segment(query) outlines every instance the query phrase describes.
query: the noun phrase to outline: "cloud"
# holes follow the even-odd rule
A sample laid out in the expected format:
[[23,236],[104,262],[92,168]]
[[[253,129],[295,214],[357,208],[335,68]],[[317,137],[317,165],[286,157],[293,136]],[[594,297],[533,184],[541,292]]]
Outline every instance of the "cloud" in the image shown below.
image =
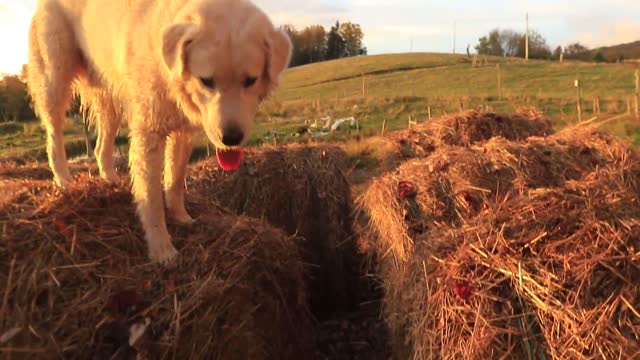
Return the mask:
[[327,25],[331,24],[337,20],[344,20],[348,15],[348,11],[343,2],[339,4],[321,0],[308,0],[304,1],[296,0],[254,0],[254,2],[268,14],[276,25],[282,25],[289,24],[298,28],[316,24]]
[[584,29],[578,32],[577,39],[580,42],[590,47],[597,47],[609,45],[626,43],[640,40],[640,22],[634,21],[629,19],[621,21],[615,21],[601,24]]

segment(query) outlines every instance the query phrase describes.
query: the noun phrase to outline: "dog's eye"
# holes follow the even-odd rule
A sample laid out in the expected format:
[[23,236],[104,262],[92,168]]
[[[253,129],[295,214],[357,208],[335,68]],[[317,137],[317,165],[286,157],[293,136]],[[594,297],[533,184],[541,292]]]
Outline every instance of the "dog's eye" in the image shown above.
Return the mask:
[[211,89],[215,89],[216,85],[216,84],[215,80],[211,77],[212,78],[200,78],[200,82],[206,87]]
[[256,83],[257,79],[256,77],[247,77],[244,81],[244,87],[247,88],[251,87]]

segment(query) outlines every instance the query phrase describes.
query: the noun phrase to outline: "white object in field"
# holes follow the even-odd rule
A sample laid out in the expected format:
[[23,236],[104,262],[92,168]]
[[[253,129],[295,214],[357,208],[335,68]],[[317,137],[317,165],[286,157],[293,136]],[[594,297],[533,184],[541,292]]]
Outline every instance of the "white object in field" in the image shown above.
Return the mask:
[[22,327],[16,327],[7,331],[0,336],[0,344],[3,344],[7,342],[17,335],[18,333],[22,331]]
[[325,125],[322,127],[325,129],[330,128],[331,124],[331,118],[328,116],[326,116],[321,118],[321,121],[325,121]]
[[150,318],[145,318],[144,323],[137,323],[133,324],[130,328],[129,345],[133,347],[142,336],[143,336],[151,322]]
[[335,131],[339,126],[345,122],[349,121],[351,125],[352,126],[353,126],[355,122],[355,118],[353,117],[349,117],[347,118],[337,119],[331,127],[331,131]]

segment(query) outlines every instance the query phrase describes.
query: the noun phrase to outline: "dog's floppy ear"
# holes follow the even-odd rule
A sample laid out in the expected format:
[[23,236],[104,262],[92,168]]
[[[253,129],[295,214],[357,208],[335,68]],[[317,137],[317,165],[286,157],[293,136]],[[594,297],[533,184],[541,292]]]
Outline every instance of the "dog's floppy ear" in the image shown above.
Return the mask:
[[268,84],[264,98],[278,85],[281,73],[287,68],[290,62],[292,51],[292,44],[289,37],[285,31],[278,29],[272,29],[269,33],[265,42],[266,48],[265,77],[267,77]]
[[199,25],[192,23],[178,23],[169,26],[164,29],[162,36],[162,55],[165,64],[174,76],[184,76],[186,68],[187,54],[186,49],[189,44],[194,40],[199,30]]

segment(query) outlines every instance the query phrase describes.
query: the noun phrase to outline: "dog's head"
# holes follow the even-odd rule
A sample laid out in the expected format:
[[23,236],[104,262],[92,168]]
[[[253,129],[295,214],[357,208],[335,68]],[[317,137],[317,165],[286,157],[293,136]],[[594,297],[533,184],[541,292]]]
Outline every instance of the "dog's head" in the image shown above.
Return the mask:
[[202,124],[208,137],[219,150],[242,146],[248,138],[258,106],[277,86],[282,72],[289,64],[292,48],[291,41],[285,32],[275,28],[267,16],[253,4],[244,0],[193,0],[176,16],[176,21],[165,28],[162,35],[162,56],[171,78],[171,84],[179,104],[191,121]]

